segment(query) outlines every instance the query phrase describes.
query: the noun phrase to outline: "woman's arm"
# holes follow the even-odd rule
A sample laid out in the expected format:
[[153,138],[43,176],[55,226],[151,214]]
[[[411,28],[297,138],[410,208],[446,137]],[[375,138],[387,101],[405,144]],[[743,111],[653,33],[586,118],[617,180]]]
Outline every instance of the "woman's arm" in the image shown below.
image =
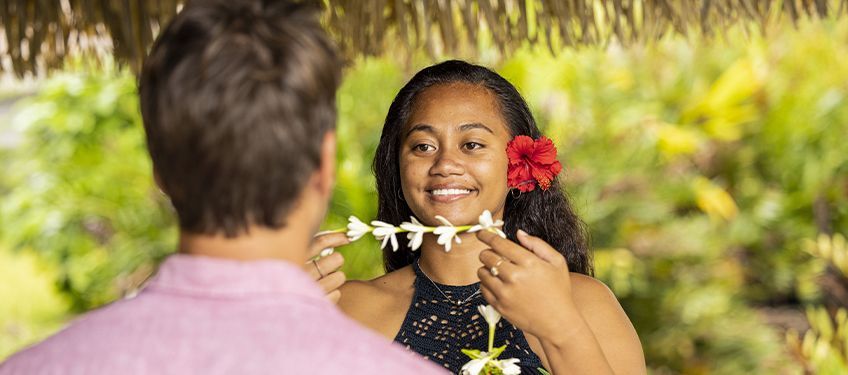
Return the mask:
[[[480,258],[484,265],[479,271],[484,297],[504,316],[517,327],[539,339],[553,374],[646,374],[644,358],[638,337],[629,320],[612,293],[604,284],[590,277],[569,273],[565,259],[541,239],[519,232],[518,239],[524,247],[490,233],[479,232],[478,236],[482,241],[490,245],[493,249],[482,252]],[[496,272],[492,272],[492,267],[498,268]]]
[[[539,337],[550,367],[554,374],[563,373],[573,374],[586,373],[646,374],[646,369],[641,344],[634,328],[612,292],[601,282],[585,275],[571,274],[572,289],[575,306],[562,312],[561,320],[563,327],[547,337]],[[607,369],[595,365],[607,363]]]

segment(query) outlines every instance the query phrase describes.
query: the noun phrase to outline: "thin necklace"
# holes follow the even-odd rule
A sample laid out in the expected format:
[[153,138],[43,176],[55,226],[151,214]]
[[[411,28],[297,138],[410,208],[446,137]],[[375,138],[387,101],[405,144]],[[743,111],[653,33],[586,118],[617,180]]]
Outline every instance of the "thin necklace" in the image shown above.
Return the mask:
[[420,265],[420,258],[416,259],[416,264],[421,272],[431,283],[444,297],[448,301],[458,306],[462,305],[466,303],[481,293],[481,290],[479,284],[476,291],[464,300],[457,302],[452,299],[445,293],[439,287],[426,273]]

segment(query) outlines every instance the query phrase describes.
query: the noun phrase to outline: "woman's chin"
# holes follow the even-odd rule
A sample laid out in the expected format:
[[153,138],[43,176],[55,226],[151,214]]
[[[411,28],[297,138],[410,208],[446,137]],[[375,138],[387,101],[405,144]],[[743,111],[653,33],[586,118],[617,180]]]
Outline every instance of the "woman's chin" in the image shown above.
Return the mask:
[[470,225],[477,224],[479,213],[476,213],[476,209],[472,208],[461,208],[463,209],[451,210],[440,210],[436,211],[431,215],[434,217],[427,221],[434,221],[436,226],[444,224],[435,219],[435,216],[438,215],[443,217],[449,221],[453,226]]
[[467,204],[470,203],[477,203],[468,201],[457,201],[449,203],[437,203],[430,201],[426,201],[417,209],[413,209],[417,218],[423,223],[429,226],[438,226],[443,224],[434,217],[438,216],[445,217],[453,226],[470,225],[474,225],[478,223],[480,215],[487,209],[494,215],[499,212],[498,208],[491,208],[478,204]]

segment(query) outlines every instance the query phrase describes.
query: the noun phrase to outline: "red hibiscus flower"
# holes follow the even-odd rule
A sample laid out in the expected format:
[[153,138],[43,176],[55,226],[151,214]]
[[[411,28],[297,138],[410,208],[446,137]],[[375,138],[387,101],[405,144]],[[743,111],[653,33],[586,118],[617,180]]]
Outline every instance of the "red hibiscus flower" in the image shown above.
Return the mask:
[[556,148],[551,140],[543,136],[536,140],[524,135],[519,135],[509,142],[506,150],[509,159],[508,174],[508,187],[516,188],[523,192],[528,192],[535,189],[537,183],[542,190],[547,190],[553,180],[562,170],[562,166],[556,158]]

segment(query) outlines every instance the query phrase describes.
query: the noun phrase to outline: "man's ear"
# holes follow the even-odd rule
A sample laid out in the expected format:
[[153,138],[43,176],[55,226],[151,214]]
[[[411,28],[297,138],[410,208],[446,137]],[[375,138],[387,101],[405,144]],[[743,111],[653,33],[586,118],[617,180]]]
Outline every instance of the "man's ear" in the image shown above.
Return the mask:
[[321,159],[318,171],[318,186],[322,194],[329,199],[331,195],[335,181],[336,157],[336,135],[335,130],[329,130],[324,135],[322,141],[320,153]]

